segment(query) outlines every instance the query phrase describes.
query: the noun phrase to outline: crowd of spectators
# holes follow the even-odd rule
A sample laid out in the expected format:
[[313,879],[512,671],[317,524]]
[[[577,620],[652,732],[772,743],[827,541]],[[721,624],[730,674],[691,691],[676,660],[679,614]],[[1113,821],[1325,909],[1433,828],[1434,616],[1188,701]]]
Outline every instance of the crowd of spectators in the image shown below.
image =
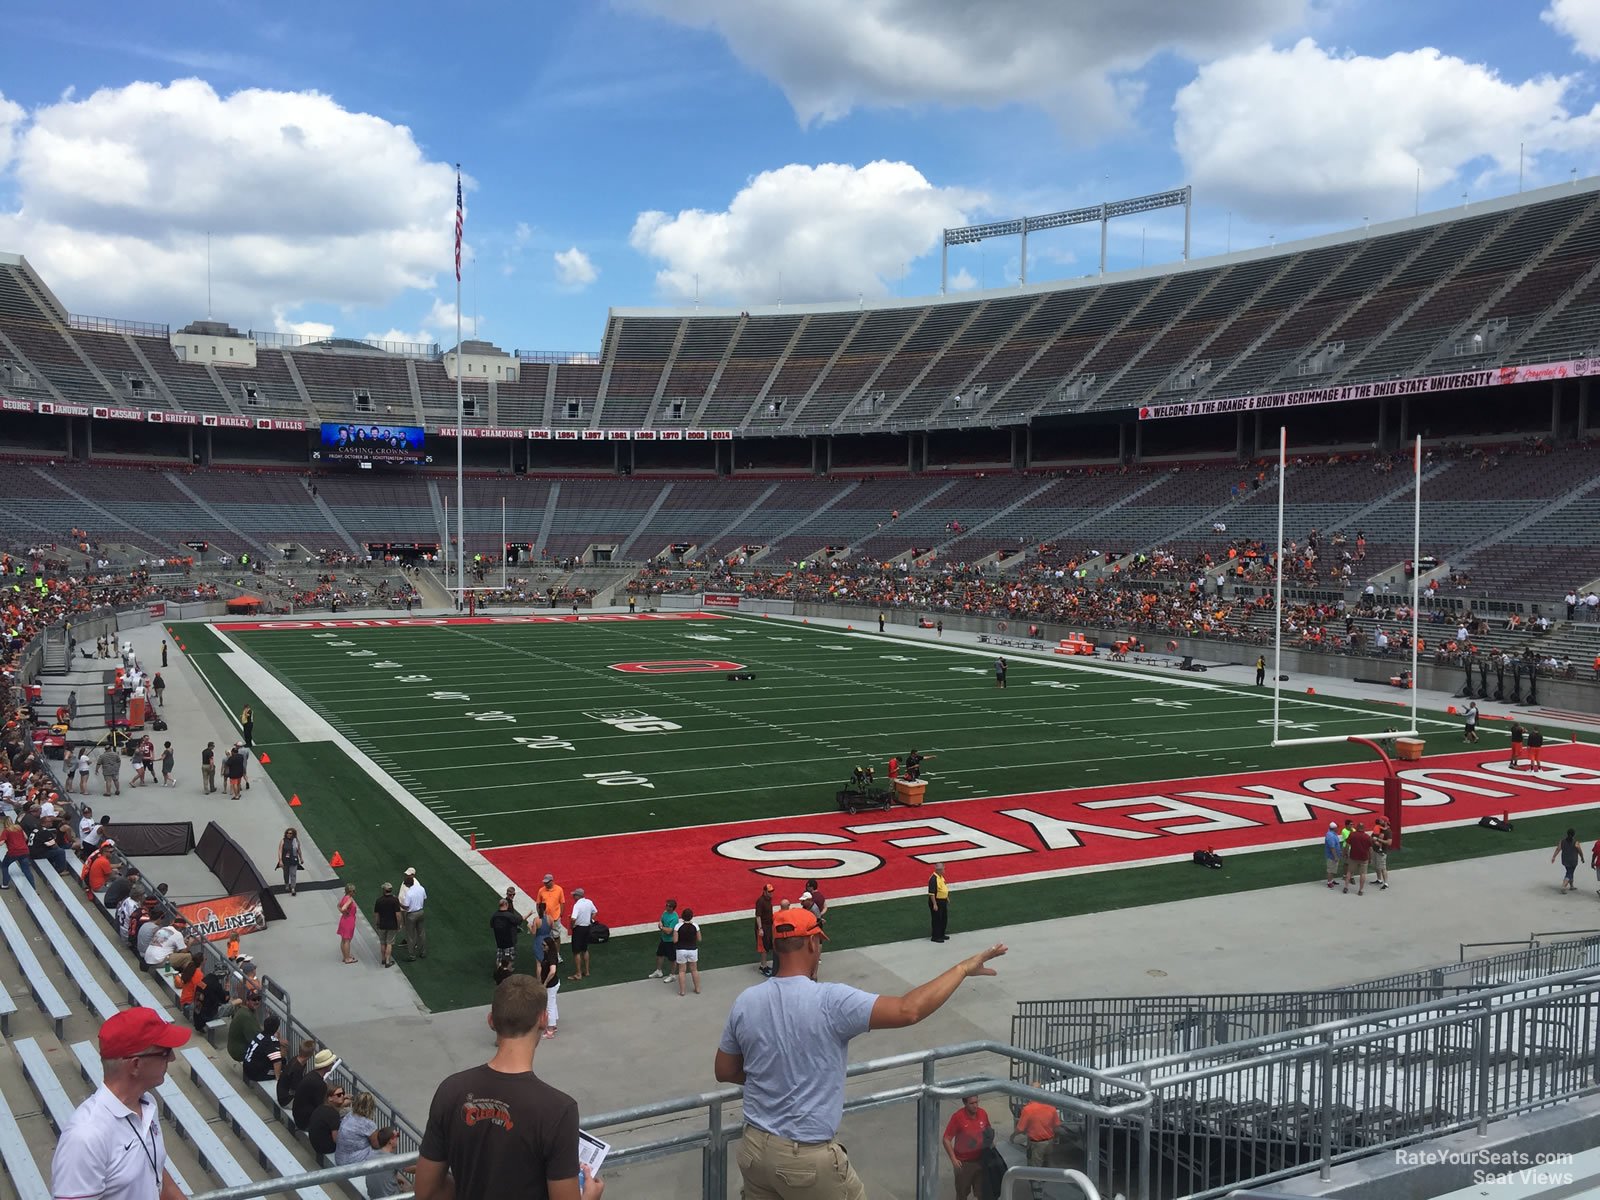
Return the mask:
[[[626,586],[631,597],[720,590],[754,598],[842,604],[938,617],[953,614],[1027,624],[1046,623],[1149,636],[1206,638],[1261,647],[1273,642],[1273,572],[1270,552],[1257,541],[1228,542],[1223,554],[1201,549],[1184,556],[1165,551],[1113,559],[1093,547],[1070,555],[1045,546],[1013,576],[1001,577],[990,568],[964,564],[915,569],[906,564],[811,562],[740,571],[721,564],[707,571],[675,572],[661,565],[642,569]],[[1296,600],[1284,606],[1283,630],[1285,645],[1317,652],[1379,656],[1410,656],[1412,609],[1404,599],[1370,587],[1351,602],[1330,588],[1320,598]],[[1486,617],[1438,604],[1438,586],[1425,589],[1419,650],[1441,665],[1459,665],[1508,650],[1476,641],[1497,632],[1532,639],[1550,630],[1551,620],[1539,614],[1497,618],[1498,631]],[[1573,678],[1577,669],[1567,658],[1545,655],[1537,661],[1543,673]],[[1109,568],[1091,575],[1085,564],[1111,559]],[[1359,535],[1328,544],[1362,548]],[[1297,590],[1317,578],[1296,580]],[[1313,530],[1306,543],[1321,542]]]

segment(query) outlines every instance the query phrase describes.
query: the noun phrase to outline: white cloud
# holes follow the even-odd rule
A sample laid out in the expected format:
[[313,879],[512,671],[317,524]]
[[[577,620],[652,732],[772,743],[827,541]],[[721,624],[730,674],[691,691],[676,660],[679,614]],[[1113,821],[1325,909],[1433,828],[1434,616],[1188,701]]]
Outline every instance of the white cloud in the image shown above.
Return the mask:
[[24,108],[0,94],[0,171],[4,170],[12,160],[18,133],[26,115]]
[[553,261],[558,282],[565,287],[576,289],[582,289],[595,282],[599,273],[587,254],[575,246],[553,254]]
[[1410,212],[1419,167],[1424,192],[1466,179],[1479,187],[1516,176],[1520,143],[1526,145],[1530,163],[1541,153],[1593,147],[1600,132],[1600,108],[1574,114],[1566,105],[1574,79],[1546,76],[1521,82],[1505,81],[1492,68],[1422,48],[1381,58],[1332,53],[1306,38],[1290,49],[1260,48],[1208,64],[1175,97],[1175,140],[1191,181],[1207,205],[1282,224],[1392,216]]
[[949,290],[954,291],[970,290],[977,287],[979,281],[964,267],[959,269],[949,277],[948,286]]
[[71,308],[82,311],[184,320],[202,309],[209,232],[216,313],[238,326],[259,324],[313,302],[348,307],[385,304],[409,289],[430,287],[437,273],[449,270],[453,229],[453,171],[447,164],[428,161],[407,128],[367,114],[349,112],[321,93],[247,90],[220,97],[207,83],[194,79],[102,89],[82,99],[69,96],[33,111],[18,132],[16,153],[5,180],[21,199],[16,211],[0,213],[0,246],[26,253]]
[[1576,52],[1590,59],[1600,59],[1600,3],[1595,0],[1551,0],[1551,6],[1541,13],[1541,19],[1572,40]]
[[[455,337],[456,305],[435,295],[427,313],[422,316],[416,329],[408,331],[393,327],[383,333],[368,332],[364,337],[370,341],[401,342],[426,345],[436,344],[454,345]],[[465,315],[462,331],[463,339],[477,336],[475,326],[477,322],[473,316]]]
[[278,307],[273,310],[273,330],[278,333],[321,340],[333,337],[335,330],[332,324],[307,320],[298,321],[292,320],[282,308]]
[[1100,132],[1130,111],[1140,92],[1127,77],[1164,51],[1202,59],[1256,42],[1297,23],[1308,0],[998,0],[655,0],[631,0],[636,5],[674,22],[716,30],[743,63],[773,80],[784,91],[802,123],[836,120],[858,106],[972,105],[1037,104],[1053,112],[1075,130]]
[[754,176],[723,211],[683,210],[674,217],[662,212],[641,212],[629,236],[632,247],[666,264],[656,275],[658,288],[669,297],[688,299],[698,290],[702,297],[754,303],[854,298],[859,291],[875,297],[888,293],[887,280],[898,279],[904,266],[937,246],[942,228],[965,222],[967,210],[983,202],[983,196],[958,189],[935,187],[908,163],[877,161],[858,168],[847,164],[790,165]]

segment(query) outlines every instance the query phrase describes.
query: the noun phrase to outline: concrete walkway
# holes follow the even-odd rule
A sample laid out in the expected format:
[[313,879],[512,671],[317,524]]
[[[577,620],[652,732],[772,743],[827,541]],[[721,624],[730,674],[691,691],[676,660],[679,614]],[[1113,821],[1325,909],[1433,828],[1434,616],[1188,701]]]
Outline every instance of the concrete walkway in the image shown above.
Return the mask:
[[[915,1030],[866,1035],[852,1049],[857,1059],[979,1038],[1007,1039],[1016,1001],[1090,995],[1139,995],[1325,987],[1455,959],[1459,943],[1525,937],[1529,932],[1600,927],[1600,900],[1591,888],[1563,897],[1547,851],[1529,851],[1407,871],[1397,856],[1390,892],[1347,895],[1321,887],[1319,858],[1307,856],[1316,878],[1292,887],[1060,919],[977,933],[963,929],[960,881],[952,892],[952,941],[942,946],[916,941],[834,953],[825,958],[824,977],[880,992],[902,992],[992,941],[1010,945],[996,978],[968,982],[944,1010]],[[291,991],[295,1014],[419,1122],[439,1078],[485,1058],[492,1046],[483,1008],[427,1014],[401,972],[380,970],[374,937],[365,921],[357,929],[357,967],[338,962],[334,889],[313,890],[283,900],[291,918],[245,941],[263,970]],[[712,1089],[711,1058],[729,1004],[738,991],[760,981],[752,968],[706,971],[703,996],[678,997],[676,988],[645,978],[654,962],[641,959],[636,983],[593,989],[568,984],[561,996],[560,1035],[539,1050],[538,1071],[595,1112]],[[179,760],[177,788],[128,789],[106,807],[119,820],[165,819],[218,820],[270,874],[279,835],[296,818],[259,765],[252,773],[253,787],[239,802],[200,793],[198,755],[208,737],[226,751],[239,731],[187,657],[170,648],[165,711]],[[182,900],[215,896],[219,886],[197,859],[150,859],[144,867]],[[1344,681],[1318,680],[1319,695],[1385,700],[1394,694]],[[151,669],[159,662],[162,627],[124,633]],[[334,879],[323,851],[306,838],[302,883]],[[1243,664],[1183,678],[1249,684],[1254,670]],[[938,641],[932,632],[897,626],[892,633]],[[1424,693],[1422,705],[1442,709],[1450,698]],[[946,632],[944,643],[975,645],[975,639]],[[744,932],[712,925],[710,936],[744,936]],[[1586,838],[1600,837],[1600,828],[1579,829]],[[1485,702],[1485,715],[1508,709]]]

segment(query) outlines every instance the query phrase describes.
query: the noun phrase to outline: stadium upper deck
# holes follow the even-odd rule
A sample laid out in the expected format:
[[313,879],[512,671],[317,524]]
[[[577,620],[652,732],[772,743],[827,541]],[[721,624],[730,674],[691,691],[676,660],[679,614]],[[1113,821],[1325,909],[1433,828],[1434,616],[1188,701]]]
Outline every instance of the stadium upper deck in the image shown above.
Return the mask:
[[[1333,386],[1576,358],[1600,343],[1600,177],[1455,210],[1186,264],[932,300],[728,310],[613,309],[599,356],[518,355],[512,379],[468,379],[468,425],[496,428],[660,430],[713,428],[760,436],[1023,425],[1038,417],[1084,412],[1121,420],[1143,406]],[[0,255],[0,394],[17,400],[315,422],[373,413],[433,426],[456,424],[455,386],[436,347],[388,349],[349,341],[288,345],[273,335],[257,338],[254,368],[179,362],[166,327],[72,317],[23,258]]]

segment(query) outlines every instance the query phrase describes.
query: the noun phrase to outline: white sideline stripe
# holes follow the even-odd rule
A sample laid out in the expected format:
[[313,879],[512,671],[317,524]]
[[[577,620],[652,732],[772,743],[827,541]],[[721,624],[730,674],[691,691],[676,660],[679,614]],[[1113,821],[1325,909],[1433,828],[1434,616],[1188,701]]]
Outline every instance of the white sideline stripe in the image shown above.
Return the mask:
[[516,884],[478,852],[464,845],[456,832],[355,745],[314,712],[311,708],[247,653],[213,626],[211,631],[230,651],[218,657],[300,741],[331,741],[441,843],[498,896]]

